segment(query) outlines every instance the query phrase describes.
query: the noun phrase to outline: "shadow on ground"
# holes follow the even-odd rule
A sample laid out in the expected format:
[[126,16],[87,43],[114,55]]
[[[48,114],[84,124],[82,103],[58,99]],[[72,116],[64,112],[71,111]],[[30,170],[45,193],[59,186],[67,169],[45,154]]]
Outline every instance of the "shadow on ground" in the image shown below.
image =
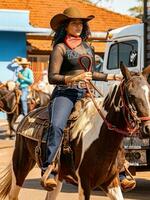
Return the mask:
[[[124,198],[126,198],[136,200],[149,200],[150,198],[150,180],[142,179],[136,179],[137,183],[137,185],[135,189],[129,192],[125,193],[123,193]],[[39,190],[43,190],[42,186],[40,184],[40,178],[36,179],[30,179],[26,180],[23,186],[25,188],[35,189]],[[61,191],[62,192],[67,193],[78,193],[77,186],[72,185],[65,182]],[[105,196],[105,194],[100,190],[95,190],[94,192],[93,190],[91,194],[94,196]]]

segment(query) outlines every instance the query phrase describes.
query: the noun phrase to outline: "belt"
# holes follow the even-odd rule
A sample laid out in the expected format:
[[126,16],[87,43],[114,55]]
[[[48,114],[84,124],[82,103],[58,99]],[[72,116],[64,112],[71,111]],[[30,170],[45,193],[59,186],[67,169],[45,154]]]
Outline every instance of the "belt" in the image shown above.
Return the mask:
[[[60,85],[57,87],[61,86],[59,87],[68,88],[73,88],[71,89],[75,88],[82,89],[86,89],[87,87],[85,82],[83,81],[79,81],[77,82],[73,82],[69,83],[66,85]],[[89,88],[92,94],[93,93],[94,95],[94,91],[92,86],[90,84]],[[87,90],[84,97],[89,97],[90,95],[88,92]]]
[[68,83],[68,87],[72,88],[76,87],[80,89],[82,89],[87,88],[86,83],[83,81],[77,81],[79,82],[74,82]]

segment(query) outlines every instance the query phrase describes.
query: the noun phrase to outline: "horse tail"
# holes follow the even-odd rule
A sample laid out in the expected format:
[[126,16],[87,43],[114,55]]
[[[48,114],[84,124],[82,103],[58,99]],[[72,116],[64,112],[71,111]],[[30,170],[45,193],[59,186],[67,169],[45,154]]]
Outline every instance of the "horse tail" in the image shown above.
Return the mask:
[[0,174],[0,199],[2,200],[6,198],[6,197],[9,193],[11,188],[12,180],[12,175],[11,164],[10,164],[7,166],[8,167],[3,170],[2,171]]

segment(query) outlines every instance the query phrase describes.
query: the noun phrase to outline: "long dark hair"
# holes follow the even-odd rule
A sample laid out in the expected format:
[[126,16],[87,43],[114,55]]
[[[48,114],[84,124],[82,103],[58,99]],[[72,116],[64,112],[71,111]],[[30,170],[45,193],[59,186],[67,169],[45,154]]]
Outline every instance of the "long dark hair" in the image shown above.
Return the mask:
[[[53,47],[58,44],[64,42],[64,40],[67,34],[66,30],[65,30],[71,20],[67,20],[62,24],[60,26],[55,33],[52,43]],[[87,22],[83,21],[83,27],[82,32],[80,36],[81,37],[83,41],[87,41],[87,38],[88,40],[90,34],[91,34],[89,26]]]

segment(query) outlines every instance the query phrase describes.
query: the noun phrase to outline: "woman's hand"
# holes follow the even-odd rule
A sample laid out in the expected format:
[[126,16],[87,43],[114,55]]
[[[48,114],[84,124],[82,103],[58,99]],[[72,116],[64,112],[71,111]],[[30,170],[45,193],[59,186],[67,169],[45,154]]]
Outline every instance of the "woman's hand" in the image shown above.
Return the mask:
[[78,75],[73,78],[74,81],[82,81],[89,82],[87,81],[92,80],[92,73],[90,72],[85,72],[83,73],[82,73]]
[[92,72],[84,72],[80,74],[75,76],[65,76],[65,83],[67,84],[68,83],[82,81],[88,82],[88,81],[92,80]]
[[123,75],[121,74],[115,74],[114,79],[114,80],[121,81],[123,79]]

